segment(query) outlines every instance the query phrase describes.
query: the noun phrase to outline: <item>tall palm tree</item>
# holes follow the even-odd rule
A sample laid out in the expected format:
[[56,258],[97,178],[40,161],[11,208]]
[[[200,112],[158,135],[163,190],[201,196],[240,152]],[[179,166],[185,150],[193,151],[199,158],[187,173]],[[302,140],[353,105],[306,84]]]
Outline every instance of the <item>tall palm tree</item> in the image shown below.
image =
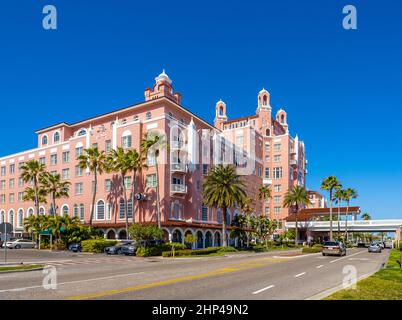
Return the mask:
[[106,170],[107,166],[106,162],[107,158],[104,151],[99,151],[97,147],[92,147],[94,148],[85,149],[83,154],[78,157],[79,165],[80,169],[87,169],[94,174],[94,184],[92,192],[92,203],[89,224],[91,226],[93,221],[95,205],[98,183],[98,174],[100,175]]
[[342,187],[341,183],[339,182],[335,176],[328,176],[323,180],[321,185],[321,189],[329,191],[330,195],[330,239],[332,242],[333,238],[333,217],[332,213],[333,195],[334,190],[336,190]]
[[347,206],[346,213],[345,232],[345,241],[347,241],[348,237],[348,218],[350,202],[352,199],[356,199],[358,196],[358,194],[356,190],[352,188],[349,188],[345,189],[344,201],[346,201]]
[[108,156],[108,165],[109,163],[108,172],[116,172],[120,175],[121,181],[122,190],[123,190],[125,222],[126,226],[126,236],[128,239],[128,210],[127,191],[127,187],[125,181],[126,177],[127,177],[130,170],[129,165],[129,159],[126,152],[123,148],[119,147],[115,150],[112,150]]
[[[272,195],[271,190],[269,186],[260,186],[258,194],[258,199],[261,200],[266,201],[272,198]],[[263,215],[265,215],[265,212],[263,212]]]
[[222,210],[223,216],[222,222],[223,246],[227,246],[227,233],[226,235],[227,212],[228,208],[233,207],[242,203],[244,198],[246,197],[245,186],[239,175],[237,175],[235,167],[230,165],[225,166],[223,165],[218,165],[208,173],[203,183],[203,191],[204,205],[210,207],[219,208]]
[[39,216],[39,204],[40,192],[43,196],[43,191],[40,191],[39,180],[41,176],[45,171],[45,165],[40,163],[35,160],[31,160],[21,166],[22,173],[21,176],[25,183],[32,182],[33,188],[32,186],[32,191],[26,190],[28,192],[34,192],[32,194],[36,212],[36,215]]
[[[247,228],[250,228],[251,222],[251,216],[254,211],[254,209],[252,206],[252,204],[253,200],[249,197],[244,197],[241,202],[240,207],[243,212],[245,215],[245,224]],[[249,233],[248,231],[246,232],[247,238],[247,246],[249,246]]]
[[335,190],[333,197],[335,202],[338,206],[338,217],[337,221],[338,231],[337,237],[338,235],[338,240],[340,240],[340,223],[341,217],[340,210],[342,201],[345,201],[345,190],[344,190],[340,188]]
[[168,148],[168,146],[163,135],[151,131],[151,132],[146,133],[144,137],[141,141],[141,148],[143,151],[145,156],[147,157],[150,155],[154,157],[155,159],[156,183],[156,197],[157,219],[158,227],[161,228],[161,220],[160,203],[159,180],[159,175],[158,160],[160,153],[163,149]]
[[296,212],[295,213],[295,242],[297,245],[298,241],[298,216],[299,210],[302,206],[306,206],[311,204],[311,202],[309,198],[307,190],[303,187],[299,186],[295,186],[285,194],[285,196],[283,204],[285,208],[289,208],[294,207]]
[[131,197],[133,208],[133,223],[135,220],[136,208],[134,204],[135,204],[135,194],[137,191],[137,176],[140,177],[141,175],[142,170],[147,167],[147,166],[145,162],[145,158],[142,153],[137,151],[138,150],[133,149],[128,151],[127,152],[128,169],[133,173],[132,180],[132,186]]
[[361,218],[366,221],[371,220],[371,215],[369,213],[365,213],[361,215]]
[[40,181],[41,185],[42,185],[44,190],[46,190],[46,193],[50,195],[52,201],[53,213],[55,215],[57,215],[56,210],[56,199],[67,198],[69,195],[69,190],[70,182],[62,181],[60,174],[51,174],[47,172],[41,176]]

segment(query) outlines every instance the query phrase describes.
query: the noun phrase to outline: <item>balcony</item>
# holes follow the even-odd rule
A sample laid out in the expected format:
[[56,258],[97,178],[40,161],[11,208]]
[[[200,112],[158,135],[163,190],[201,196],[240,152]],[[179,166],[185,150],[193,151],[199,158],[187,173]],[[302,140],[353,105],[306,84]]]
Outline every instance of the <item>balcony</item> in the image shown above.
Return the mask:
[[290,161],[290,165],[293,166],[297,166],[297,160],[295,159],[291,159]]
[[170,145],[171,149],[182,149],[182,148],[184,144],[184,142],[182,141],[174,140],[172,141],[171,141]]
[[294,148],[290,148],[290,154],[296,154],[296,150]]
[[263,184],[266,185],[272,185],[272,180],[270,179],[264,178],[263,180]]
[[187,193],[187,186],[183,184],[171,184],[171,194],[183,194],[183,195]]
[[308,170],[306,168],[304,172],[306,174],[308,174]]
[[171,171],[174,172],[181,172],[186,173],[187,171],[187,166],[183,163],[174,163],[172,164],[171,165]]

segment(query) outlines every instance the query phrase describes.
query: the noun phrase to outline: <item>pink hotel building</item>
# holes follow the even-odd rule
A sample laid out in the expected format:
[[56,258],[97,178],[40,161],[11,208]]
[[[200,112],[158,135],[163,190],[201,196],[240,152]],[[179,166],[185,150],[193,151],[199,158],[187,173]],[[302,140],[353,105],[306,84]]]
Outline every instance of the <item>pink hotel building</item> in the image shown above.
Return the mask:
[[[72,124],[61,123],[37,131],[38,148],[0,158],[0,222],[6,221],[13,224],[16,236],[23,233],[23,219],[34,213],[34,204],[21,201],[26,186],[20,177],[20,165],[33,159],[45,164],[48,171],[60,173],[62,178],[70,182],[70,198],[57,200],[57,213],[78,216],[85,223],[89,222],[93,175],[87,170],[82,170],[78,167],[77,157],[87,148],[94,146],[107,152],[116,147],[139,149],[141,139],[145,133],[152,131],[164,132],[169,148],[164,149],[158,160],[160,181],[160,202],[162,225],[166,238],[182,242],[186,234],[191,233],[198,237],[197,247],[219,245],[222,239],[221,228],[222,214],[220,210],[204,207],[202,199],[202,179],[214,163],[229,163],[236,164],[245,181],[248,195],[254,200],[255,214],[262,214],[280,222],[289,215],[289,210],[282,207],[284,195],[290,187],[297,185],[304,186],[307,173],[304,142],[289,134],[286,111],[280,109],[273,118],[269,92],[264,89],[258,93],[256,114],[228,121],[225,102],[219,101],[216,105],[216,116],[213,125],[194,114],[181,104],[181,94],[173,91],[172,82],[164,71],[156,78],[153,89],[146,89],[144,102]],[[93,225],[102,230],[106,238],[125,238],[125,216],[119,177],[113,174],[102,174],[99,178],[98,190]],[[148,169],[144,170],[138,182],[140,192],[146,195],[146,200],[134,204],[128,203],[129,222],[156,223],[156,189],[155,158],[148,157]],[[262,185],[271,185],[272,199],[265,201],[257,200],[258,188]],[[228,222],[241,212],[239,208],[231,208],[228,212]],[[50,201],[40,206],[40,214],[50,214]],[[131,178],[127,178],[126,185],[131,186]]]

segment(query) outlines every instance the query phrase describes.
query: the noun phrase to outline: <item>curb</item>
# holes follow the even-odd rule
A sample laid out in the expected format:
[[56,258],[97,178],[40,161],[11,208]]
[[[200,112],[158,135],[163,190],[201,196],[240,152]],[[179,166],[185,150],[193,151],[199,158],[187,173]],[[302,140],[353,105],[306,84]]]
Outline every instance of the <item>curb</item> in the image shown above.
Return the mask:
[[15,273],[29,272],[34,271],[40,271],[44,269],[46,267],[41,267],[37,268],[24,270],[14,270],[4,271],[0,271],[0,275],[4,274]]

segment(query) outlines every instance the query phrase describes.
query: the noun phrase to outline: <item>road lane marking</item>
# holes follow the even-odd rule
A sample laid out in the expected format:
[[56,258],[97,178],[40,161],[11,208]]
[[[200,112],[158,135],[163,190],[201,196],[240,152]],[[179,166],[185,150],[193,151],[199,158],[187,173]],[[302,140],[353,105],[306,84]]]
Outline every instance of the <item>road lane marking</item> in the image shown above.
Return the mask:
[[[141,274],[144,274],[144,272],[139,272],[135,273],[125,274],[105,277],[87,279],[65,282],[57,283],[57,286],[70,284],[88,282],[95,281],[112,279],[120,277],[124,277]],[[5,292],[14,292],[23,291],[31,289],[43,288],[43,285],[36,285],[38,286],[25,287],[8,289],[0,290],[0,293]]]
[[297,278],[300,277],[306,274],[306,272],[304,272],[299,274],[298,274],[293,277]]
[[361,251],[359,252],[358,252],[354,254],[347,256],[342,257],[331,261],[328,263],[332,263],[345,259],[347,259],[353,256],[366,252],[367,251]]
[[273,285],[271,285],[269,286],[254,292],[251,294],[255,295],[270,289],[276,287]]
[[322,268],[324,265],[320,265],[315,268],[319,269]]

